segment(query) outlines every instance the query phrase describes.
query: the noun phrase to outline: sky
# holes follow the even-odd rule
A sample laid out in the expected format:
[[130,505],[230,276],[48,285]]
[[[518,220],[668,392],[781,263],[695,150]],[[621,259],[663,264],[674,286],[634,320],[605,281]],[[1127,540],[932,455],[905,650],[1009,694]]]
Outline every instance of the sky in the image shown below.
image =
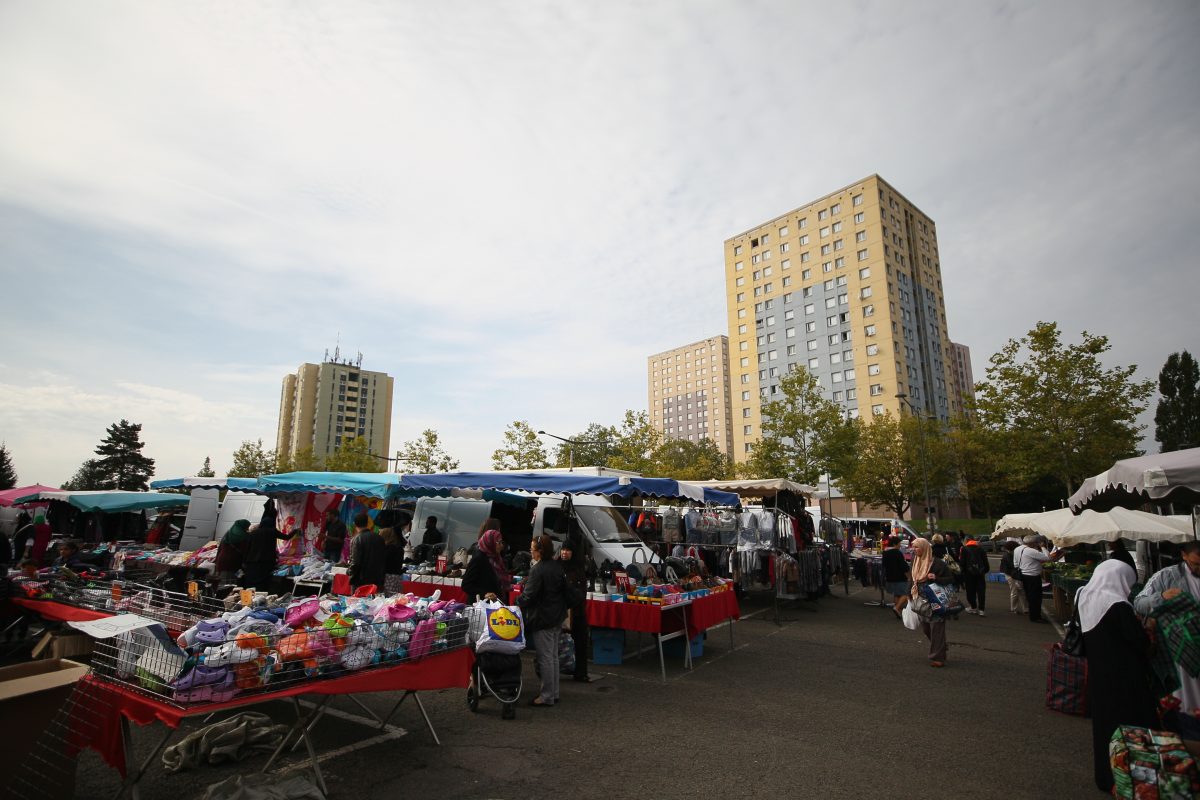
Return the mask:
[[950,338],[970,346],[977,381],[992,353],[1042,320],[1057,321],[1069,342],[1085,330],[1110,337],[1109,365],[1137,364],[1139,378],[1154,378],[1171,351],[1200,351],[1194,307],[1200,286],[1200,4],[1193,2],[704,2],[154,2],[0,1],[0,433],[23,483],[67,481],[118,418],[137,422],[159,478],[195,474],[207,456],[222,475],[243,439],[274,445],[282,376],[335,347],[396,378],[391,449],[432,427],[463,469],[484,469],[514,419],[565,437],[646,407],[646,357],[727,330],[723,240],[876,172],[937,222]]

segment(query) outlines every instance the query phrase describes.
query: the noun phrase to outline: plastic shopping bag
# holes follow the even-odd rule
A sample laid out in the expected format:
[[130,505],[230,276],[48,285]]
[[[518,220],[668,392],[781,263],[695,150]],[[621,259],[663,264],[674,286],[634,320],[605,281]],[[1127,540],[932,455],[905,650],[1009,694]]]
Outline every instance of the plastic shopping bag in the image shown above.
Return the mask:
[[910,630],[916,630],[920,628],[921,618],[912,607],[911,603],[905,605],[901,615],[904,626]]
[[[476,606],[474,614],[481,618],[476,639],[476,652],[512,653],[518,653],[526,647],[522,613],[518,606],[505,606],[497,602],[488,603],[481,600]],[[473,628],[476,622],[472,619]]]

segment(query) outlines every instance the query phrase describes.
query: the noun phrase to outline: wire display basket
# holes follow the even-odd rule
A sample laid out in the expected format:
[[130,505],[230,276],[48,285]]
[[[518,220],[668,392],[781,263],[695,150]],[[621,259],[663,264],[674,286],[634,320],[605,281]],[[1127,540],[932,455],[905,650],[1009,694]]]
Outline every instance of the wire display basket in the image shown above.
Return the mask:
[[160,623],[95,641],[91,670],[96,677],[180,708],[196,704],[225,702],[239,696],[276,691],[302,683],[341,676],[358,671],[401,664],[466,646],[469,621],[458,608],[444,606],[433,612],[427,604],[390,619],[358,615],[348,608],[327,612],[327,607],[340,605],[335,601],[308,598],[285,608],[247,607],[199,621],[173,638]]

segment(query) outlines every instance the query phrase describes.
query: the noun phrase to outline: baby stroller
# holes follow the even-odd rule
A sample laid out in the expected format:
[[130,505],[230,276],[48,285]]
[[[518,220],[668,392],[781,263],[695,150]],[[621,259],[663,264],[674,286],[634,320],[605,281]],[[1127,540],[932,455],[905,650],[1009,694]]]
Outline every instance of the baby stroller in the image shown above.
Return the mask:
[[467,691],[467,706],[471,712],[477,712],[480,700],[486,692],[502,704],[501,718],[506,720],[515,718],[515,704],[519,701],[523,686],[521,657],[518,652],[501,652],[490,650],[484,645],[477,644],[479,640],[478,631],[482,631],[485,625],[486,610],[479,605],[467,609],[471,623],[468,641],[475,657],[471,681]]

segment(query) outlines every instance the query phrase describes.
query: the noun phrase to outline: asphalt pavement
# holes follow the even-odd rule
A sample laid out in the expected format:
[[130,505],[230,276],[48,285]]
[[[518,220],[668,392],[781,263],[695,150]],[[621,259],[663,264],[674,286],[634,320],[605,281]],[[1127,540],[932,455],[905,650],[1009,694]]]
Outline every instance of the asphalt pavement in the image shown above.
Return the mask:
[[[353,721],[360,710],[346,697],[335,701],[340,714],[325,718],[314,732],[331,798],[598,798],[860,798],[867,797],[1056,798],[1099,797],[1091,781],[1090,722],[1045,709],[1046,647],[1058,637],[1055,628],[1008,612],[1006,584],[989,584],[987,617],[967,615],[949,623],[950,654],[946,668],[929,668],[924,636],[906,630],[889,609],[866,606],[879,592],[858,586],[812,603],[791,604],[778,613],[769,597],[748,597],[742,604],[743,619],[733,625],[733,646],[727,628],[711,630],[693,670],[684,670],[681,658],[667,659],[668,681],[661,682],[656,654],[593,670],[601,679],[590,684],[562,683],[562,703],[546,710],[524,705],[535,693],[532,659],[526,658],[526,690],[515,720],[503,721],[498,703],[485,698],[476,714],[467,710],[464,690],[421,695],[443,744],[435,745],[416,708],[407,702],[383,733]],[[142,798],[202,798],[206,787],[233,775],[257,772],[266,758],[256,757],[244,762],[167,774],[156,766],[142,783]],[[119,775],[88,751],[79,758],[77,798],[110,797],[119,786]],[[366,695],[366,705],[382,711],[395,703],[396,695]],[[291,721],[291,707],[278,703],[258,707],[281,721]],[[303,763],[293,757],[276,776],[306,775]],[[137,728],[134,749],[148,753],[152,735]]]

